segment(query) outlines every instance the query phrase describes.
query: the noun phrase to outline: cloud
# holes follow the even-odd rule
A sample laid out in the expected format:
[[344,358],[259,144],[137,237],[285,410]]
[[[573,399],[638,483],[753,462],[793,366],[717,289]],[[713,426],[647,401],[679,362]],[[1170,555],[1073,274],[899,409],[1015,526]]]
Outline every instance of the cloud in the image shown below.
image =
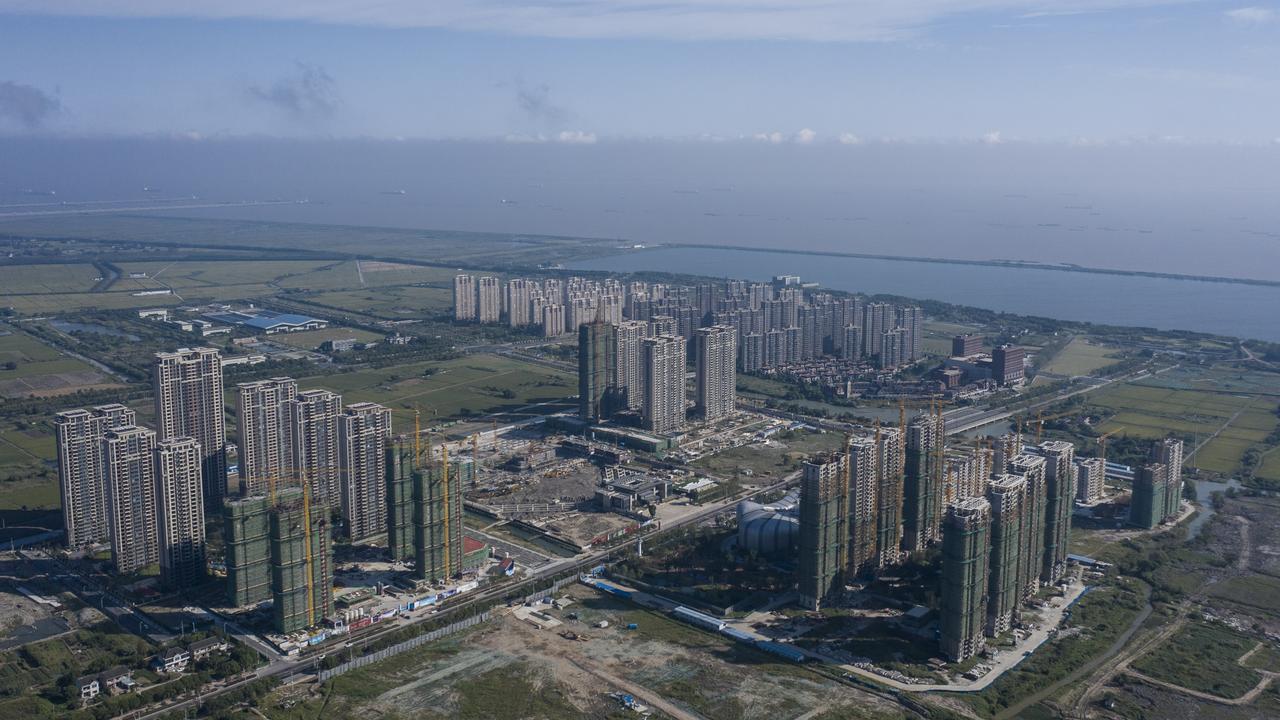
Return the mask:
[[1002,143],[1002,135],[1000,131],[996,130],[997,131],[991,131],[984,134],[981,139],[984,144],[993,145],[997,145]]
[[335,81],[322,66],[297,62],[293,73],[277,79],[268,87],[252,85],[247,88],[247,94],[251,100],[269,105],[290,115],[296,119],[319,119],[331,116],[339,105]]
[[817,133],[811,129],[805,128],[797,132],[794,138],[794,142],[801,144],[810,144],[815,140]]
[[569,117],[569,113],[566,109],[551,102],[549,85],[543,84],[531,86],[527,85],[521,80],[516,80],[516,102],[519,109],[532,120],[539,123],[553,125],[562,123]]
[[8,119],[28,130],[34,130],[43,126],[47,121],[61,112],[63,108],[58,98],[34,86],[8,81],[0,81],[0,119]]
[[598,138],[595,133],[578,130],[566,130],[550,135],[538,133],[533,135],[518,133],[509,134],[503,137],[504,142],[515,144],[529,144],[552,143],[586,145],[597,144]]
[[840,3],[827,0],[598,0],[591,2],[548,2],[544,0],[381,0],[375,4],[365,0],[218,0],[59,0],[0,0],[0,12],[27,14],[220,19],[243,18],[301,21],[341,25],[438,28],[529,36],[586,38],[761,39],[824,41],[882,41],[910,37],[934,23],[966,15],[1053,16],[1066,13],[1097,12],[1179,4],[1186,0],[849,0]]
[[1230,10],[1225,12],[1226,17],[1231,20],[1242,24],[1253,25],[1265,24],[1280,19],[1280,14],[1273,9],[1253,6]]
[[858,145],[863,143],[863,140],[858,136],[852,133],[845,132],[840,134],[837,139],[840,144],[849,145]]
[[586,132],[579,130],[563,131],[554,136],[557,142],[569,144],[595,144],[597,141],[597,137],[594,133]]

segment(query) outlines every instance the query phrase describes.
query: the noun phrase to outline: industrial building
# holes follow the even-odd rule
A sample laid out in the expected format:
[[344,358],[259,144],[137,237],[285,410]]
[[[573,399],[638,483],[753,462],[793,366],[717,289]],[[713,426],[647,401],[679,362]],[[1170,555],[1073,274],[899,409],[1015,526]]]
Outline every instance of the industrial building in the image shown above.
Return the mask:
[[606,478],[595,492],[595,499],[602,510],[624,513],[633,513],[650,504],[662,503],[670,495],[670,486],[667,480],[660,477],[637,473]]
[[949,506],[943,532],[942,583],[940,614],[940,640],[942,652],[953,661],[962,661],[978,653],[983,646],[987,622],[988,570],[990,543],[991,508],[986,498],[965,498]]

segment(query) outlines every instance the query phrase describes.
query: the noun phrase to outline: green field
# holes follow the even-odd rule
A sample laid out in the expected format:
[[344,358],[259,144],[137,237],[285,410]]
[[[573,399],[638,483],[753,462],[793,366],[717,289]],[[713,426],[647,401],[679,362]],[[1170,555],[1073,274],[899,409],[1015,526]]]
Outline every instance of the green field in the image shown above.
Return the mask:
[[303,298],[306,302],[345,311],[351,311],[383,319],[401,319],[420,318],[448,311],[452,306],[452,290],[436,287],[399,286],[331,291],[308,295]]
[[0,305],[9,304],[5,299],[11,294],[38,293],[59,293],[89,291],[96,283],[100,273],[92,264],[79,264],[20,265],[0,267],[0,288],[4,289],[0,296]]
[[315,349],[327,341],[351,338],[364,343],[381,341],[384,335],[356,328],[338,327],[330,327],[325,329],[293,333],[282,333],[271,336],[271,341],[302,349],[311,350]]
[[93,367],[77,359],[63,355],[40,340],[12,326],[0,324],[0,332],[8,332],[0,336],[0,397],[25,397],[31,395],[55,395],[89,386],[110,384],[110,380]]
[[1044,366],[1039,370],[1050,373],[1068,376],[1086,375],[1118,362],[1118,351],[1097,344],[1083,337],[1075,337]]
[[1255,641],[1221,626],[1201,623],[1193,623],[1182,629],[1171,639],[1140,658],[1133,665],[1134,669],[1154,678],[1190,689],[1230,699],[1243,695],[1257,683],[1261,677],[1236,663],[1240,657],[1255,646]]
[[[229,286],[262,284],[300,277],[335,264],[331,261],[297,260],[234,260],[230,261],[194,261],[127,263],[119,263],[123,276],[111,290],[151,289],[157,287],[171,287],[180,292],[189,288],[220,288]],[[130,273],[146,273],[148,278],[140,281],[127,278]],[[129,287],[130,282],[137,283],[139,287]]]
[[336,263],[303,275],[288,278],[281,281],[280,286],[308,290],[344,289],[427,283],[450,284],[456,271],[452,269],[365,260],[359,262],[359,269],[356,260]]
[[1169,378],[1162,376],[1109,387],[1090,396],[1090,405],[1114,413],[1100,428],[1104,431],[1118,431],[1123,435],[1142,438],[1163,438],[1171,432],[1181,434],[1194,441],[1188,444],[1188,452],[1215,433],[1220,432],[1187,462],[1188,466],[1219,473],[1235,473],[1245,451],[1263,441],[1276,427],[1280,420],[1275,413],[1279,399],[1272,384],[1269,393],[1264,390],[1267,381],[1275,382],[1277,376],[1268,374],[1226,375],[1218,370],[1198,374],[1182,373]]
[[428,362],[300,379],[300,389],[323,388],[342,394],[345,403],[368,401],[385,405],[392,410],[394,423],[403,430],[413,422],[414,409],[421,409],[424,424],[435,423],[445,419],[514,409],[531,403],[559,400],[576,393],[576,378],[570,374],[505,358],[483,355],[442,362]]
[[949,356],[952,348],[952,338],[957,335],[980,332],[978,328],[961,324],[933,321],[924,322],[924,335],[922,346],[925,353],[940,356]]
[[1280,579],[1264,575],[1253,575],[1242,577],[1230,578],[1214,586],[1210,594],[1221,599],[1235,602],[1275,614],[1280,614]]
[[616,242],[556,236],[405,229],[218,219],[95,215],[90,217],[65,216],[8,220],[5,231],[31,238],[91,238],[100,241],[173,243],[176,238],[207,247],[253,247],[347,254],[357,253],[387,257],[400,257],[458,267],[469,264],[517,263],[530,266],[553,261],[566,261],[615,253]]

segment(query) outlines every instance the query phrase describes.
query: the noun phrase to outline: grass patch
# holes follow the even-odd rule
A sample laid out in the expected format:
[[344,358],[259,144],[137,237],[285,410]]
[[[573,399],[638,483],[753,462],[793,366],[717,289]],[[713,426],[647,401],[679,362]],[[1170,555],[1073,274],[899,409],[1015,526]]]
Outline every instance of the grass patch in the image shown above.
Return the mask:
[[1250,575],[1248,576],[1231,578],[1215,585],[1209,592],[1212,596],[1274,613],[1280,613],[1280,578],[1263,575]]
[[1239,666],[1237,660],[1255,645],[1255,641],[1219,626],[1201,623],[1191,623],[1172,638],[1133,663],[1134,669],[1156,679],[1194,690],[1229,699],[1241,696],[1254,686],[1260,678],[1257,674]]
[[1084,337],[1075,337],[1045,365],[1039,369],[1045,372],[1069,376],[1086,375],[1118,362],[1118,351],[1098,344]]
[[476,356],[441,362],[426,362],[306,378],[299,381],[300,389],[324,388],[341,393],[346,404],[364,401],[379,403],[390,408],[397,423],[412,423],[414,409],[421,407],[425,423],[435,423],[445,419],[503,411],[509,412],[533,403],[563,400],[576,392],[576,379],[568,373],[497,356]]

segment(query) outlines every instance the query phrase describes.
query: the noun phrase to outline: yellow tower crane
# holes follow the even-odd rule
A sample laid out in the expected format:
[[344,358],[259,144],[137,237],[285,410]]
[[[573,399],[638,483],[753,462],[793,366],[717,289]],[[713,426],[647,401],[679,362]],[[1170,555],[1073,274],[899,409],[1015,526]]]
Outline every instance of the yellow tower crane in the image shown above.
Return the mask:
[[1098,437],[1097,442],[1100,447],[1100,456],[1104,467],[1103,471],[1105,477],[1106,469],[1106,451],[1108,438],[1120,432],[1126,428],[1122,427],[1118,427]]

